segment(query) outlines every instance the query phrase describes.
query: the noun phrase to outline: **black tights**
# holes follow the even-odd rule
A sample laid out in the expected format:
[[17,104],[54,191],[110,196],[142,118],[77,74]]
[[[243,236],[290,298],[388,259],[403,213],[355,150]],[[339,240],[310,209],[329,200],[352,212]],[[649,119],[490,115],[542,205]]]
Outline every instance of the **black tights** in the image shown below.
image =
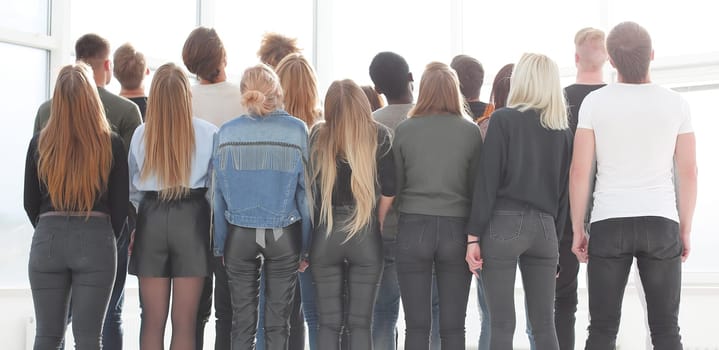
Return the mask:
[[194,350],[195,344],[197,314],[198,306],[203,287],[204,277],[185,277],[175,278],[139,277],[139,286],[142,309],[140,340],[140,349],[147,350],[164,349],[164,334],[170,303],[170,295],[172,291],[172,307],[171,320],[173,329],[170,347],[173,350]]

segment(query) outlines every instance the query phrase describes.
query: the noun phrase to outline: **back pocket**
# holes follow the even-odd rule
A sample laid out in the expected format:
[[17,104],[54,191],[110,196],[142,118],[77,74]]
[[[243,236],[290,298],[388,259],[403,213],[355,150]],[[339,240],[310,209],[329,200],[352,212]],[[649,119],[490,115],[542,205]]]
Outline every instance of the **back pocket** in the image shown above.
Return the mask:
[[522,229],[523,219],[523,213],[516,211],[498,211],[494,211],[494,213],[490,221],[489,228],[490,238],[497,240],[513,240],[518,238]]

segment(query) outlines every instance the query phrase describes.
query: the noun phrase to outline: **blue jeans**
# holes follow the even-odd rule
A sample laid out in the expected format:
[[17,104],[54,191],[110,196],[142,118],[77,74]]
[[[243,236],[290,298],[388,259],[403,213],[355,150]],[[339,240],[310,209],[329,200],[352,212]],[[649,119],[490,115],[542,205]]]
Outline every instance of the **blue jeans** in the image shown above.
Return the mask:
[[[376,350],[396,350],[398,337],[396,325],[398,320],[400,301],[400,294],[395,259],[396,239],[383,239],[384,251],[384,269],[375,305],[372,328],[373,328],[373,348]],[[432,287],[432,327],[430,337],[430,349],[435,350],[440,350],[439,321],[439,299],[437,285],[436,274],[433,272]]]
[[126,280],[128,263],[128,252],[130,233],[134,228],[134,219],[128,219],[128,224],[124,226],[121,234],[117,241],[117,266],[114,284],[106,314],[104,321],[102,342],[104,350],[121,350],[123,346],[122,313],[124,302],[124,289]]

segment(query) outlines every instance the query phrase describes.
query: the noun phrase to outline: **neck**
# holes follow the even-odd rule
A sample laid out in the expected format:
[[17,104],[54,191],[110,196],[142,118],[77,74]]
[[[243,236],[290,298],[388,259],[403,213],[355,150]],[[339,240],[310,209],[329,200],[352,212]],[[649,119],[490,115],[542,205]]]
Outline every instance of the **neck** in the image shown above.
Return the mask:
[[225,82],[227,78],[226,74],[224,69],[220,69],[220,71],[217,77],[214,82],[213,82],[200,78],[200,84],[203,85],[209,85],[211,84]]
[[619,83],[632,84],[646,84],[651,83],[651,79],[649,74],[647,72],[647,74],[644,79],[638,82],[629,82],[625,80],[623,76],[619,73],[617,75],[617,80]]
[[104,76],[96,75],[94,75],[94,79],[97,87],[99,87],[104,88],[106,85],[106,81]]
[[400,97],[395,99],[391,99],[387,98],[387,101],[388,105],[397,104],[409,104],[413,103],[413,97],[411,93],[407,93]]
[[119,95],[126,98],[144,97],[146,96],[144,88],[144,86],[134,89],[127,89],[121,88]]
[[577,71],[576,82],[577,84],[594,85],[604,84],[603,77],[603,73],[601,69],[597,71]]

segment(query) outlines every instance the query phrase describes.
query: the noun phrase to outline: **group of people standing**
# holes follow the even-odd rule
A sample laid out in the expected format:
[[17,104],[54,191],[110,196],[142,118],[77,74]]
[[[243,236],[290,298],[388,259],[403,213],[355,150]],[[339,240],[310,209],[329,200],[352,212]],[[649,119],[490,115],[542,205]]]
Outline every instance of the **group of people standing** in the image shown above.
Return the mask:
[[[138,276],[141,311],[140,349],[163,349],[168,312],[172,322],[171,349],[203,349],[204,326],[215,303],[216,349],[304,349],[306,321],[310,349],[396,349],[398,304],[403,303],[406,324],[405,349],[466,349],[465,321],[472,274],[476,277],[482,327],[479,349],[510,350],[515,327],[514,286],[517,265],[522,274],[529,336],[533,350],[573,349],[578,262],[588,262],[590,326],[586,349],[614,349],[623,292],[635,256],[645,291],[654,349],[682,349],[677,319],[681,286],[681,262],[687,258],[696,196],[695,143],[687,104],[679,95],[651,83],[648,70],[653,53],[648,32],[634,22],[624,22],[614,27],[605,41],[602,31],[586,28],[576,34],[577,83],[562,90],[557,64],[543,54],[526,54],[496,74],[489,104],[478,101],[484,74],[480,61],[462,54],[447,64],[435,61],[425,66],[415,104],[413,78],[404,57],[390,51],[377,54],[368,68],[374,86],[368,93],[351,80],[333,81],[321,103],[314,70],[292,40],[275,34],[266,35],[258,55],[264,63],[245,69],[239,86],[227,81],[225,48],[215,30],[201,26],[190,33],[182,50],[183,64],[200,82],[192,86],[184,70],[170,62],[156,69],[148,96],[144,94],[143,78],[149,74],[143,55],[127,44],[116,51],[112,66],[108,41],[91,33],[76,42],[77,63],[61,69],[52,99],[40,107],[27,155],[24,206],[35,229],[30,256],[29,273],[37,321],[35,349],[60,349],[70,313],[77,349],[122,349],[121,311],[126,272]],[[618,83],[603,86],[602,68],[607,58],[618,71]],[[121,98],[104,90],[114,71],[122,86]],[[372,90],[386,98],[387,106],[371,105]]]

